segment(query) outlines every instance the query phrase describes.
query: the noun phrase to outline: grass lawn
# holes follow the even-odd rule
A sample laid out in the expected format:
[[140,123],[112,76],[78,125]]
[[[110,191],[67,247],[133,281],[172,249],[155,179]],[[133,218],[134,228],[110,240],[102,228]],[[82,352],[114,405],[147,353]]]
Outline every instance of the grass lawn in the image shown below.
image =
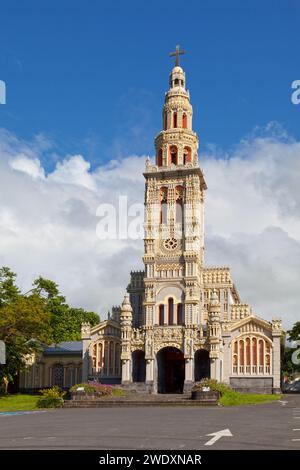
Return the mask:
[[36,403],[40,396],[35,395],[17,394],[13,394],[15,395],[0,396],[0,412],[7,411],[22,411],[33,410],[37,409]]
[[280,399],[281,395],[248,394],[244,393],[240,393],[232,391],[226,391],[222,396],[219,401],[220,404],[224,406],[228,406],[249,405],[263,403],[272,402]]

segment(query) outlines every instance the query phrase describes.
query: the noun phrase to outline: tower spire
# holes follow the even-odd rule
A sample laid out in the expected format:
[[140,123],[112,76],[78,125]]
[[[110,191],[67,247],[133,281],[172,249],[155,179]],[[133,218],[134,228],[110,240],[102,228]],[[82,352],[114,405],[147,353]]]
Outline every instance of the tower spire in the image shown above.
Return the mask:
[[179,56],[185,54],[186,52],[185,50],[181,50],[180,47],[180,45],[176,45],[176,50],[170,53],[169,54],[170,58],[171,57],[175,56],[176,57],[175,62],[175,66],[179,66]]

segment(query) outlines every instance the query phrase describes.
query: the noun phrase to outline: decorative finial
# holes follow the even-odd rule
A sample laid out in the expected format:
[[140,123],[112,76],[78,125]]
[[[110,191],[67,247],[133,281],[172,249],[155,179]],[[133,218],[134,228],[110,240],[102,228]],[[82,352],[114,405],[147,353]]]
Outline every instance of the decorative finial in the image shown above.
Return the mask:
[[126,292],[124,296],[124,298],[122,304],[122,311],[128,311],[132,312],[132,309],[129,297],[129,294]]
[[171,57],[175,56],[176,58],[175,62],[175,66],[179,66],[179,56],[184,54],[187,52],[184,50],[180,50],[180,45],[176,45],[176,51],[169,53],[170,58]]
[[219,305],[219,300],[218,295],[216,290],[214,289],[211,296],[210,301],[210,305],[212,306]]

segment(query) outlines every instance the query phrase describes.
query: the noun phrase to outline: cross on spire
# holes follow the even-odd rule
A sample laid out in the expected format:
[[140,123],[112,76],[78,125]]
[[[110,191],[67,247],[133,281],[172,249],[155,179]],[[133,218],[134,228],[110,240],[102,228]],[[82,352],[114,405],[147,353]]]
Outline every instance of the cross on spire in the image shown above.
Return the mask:
[[187,52],[184,50],[180,50],[180,45],[176,45],[176,50],[173,52],[169,53],[170,58],[171,57],[174,56],[176,57],[175,66],[179,66],[179,56],[184,54]]

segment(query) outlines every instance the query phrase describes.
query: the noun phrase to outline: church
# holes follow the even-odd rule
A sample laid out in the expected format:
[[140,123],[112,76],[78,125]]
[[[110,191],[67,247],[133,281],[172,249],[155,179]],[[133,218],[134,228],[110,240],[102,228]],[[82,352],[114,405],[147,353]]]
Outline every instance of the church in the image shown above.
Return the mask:
[[[229,384],[234,390],[261,393],[277,393],[280,389],[280,340],[282,329],[280,319],[274,318],[271,323],[254,314],[250,306],[242,301],[228,267],[220,266],[206,266],[204,259],[204,210],[207,185],[199,163],[198,150],[199,143],[197,134],[193,130],[193,111],[186,83],[185,73],[179,63],[179,56],[183,53],[178,46],[173,54],[177,60],[169,78],[169,88],[165,95],[162,113],[162,129],[155,138],[156,157],[153,163],[147,158],[144,175],[145,181],[145,202],[143,271],[131,272],[129,284],[121,306],[114,307],[108,319],[93,327],[87,324],[82,325],[82,341],[77,349],[76,382],[83,382],[93,378],[104,383],[122,383],[123,387],[149,393],[181,393],[189,391],[195,382],[207,377]],[[43,364],[45,380],[39,379],[40,386],[62,385],[66,387],[75,383],[75,375],[68,373],[73,366],[60,350],[56,355],[52,350],[52,363],[48,368],[45,354],[36,360],[35,365]],[[28,386],[33,385],[29,377],[33,369],[26,373]]]

